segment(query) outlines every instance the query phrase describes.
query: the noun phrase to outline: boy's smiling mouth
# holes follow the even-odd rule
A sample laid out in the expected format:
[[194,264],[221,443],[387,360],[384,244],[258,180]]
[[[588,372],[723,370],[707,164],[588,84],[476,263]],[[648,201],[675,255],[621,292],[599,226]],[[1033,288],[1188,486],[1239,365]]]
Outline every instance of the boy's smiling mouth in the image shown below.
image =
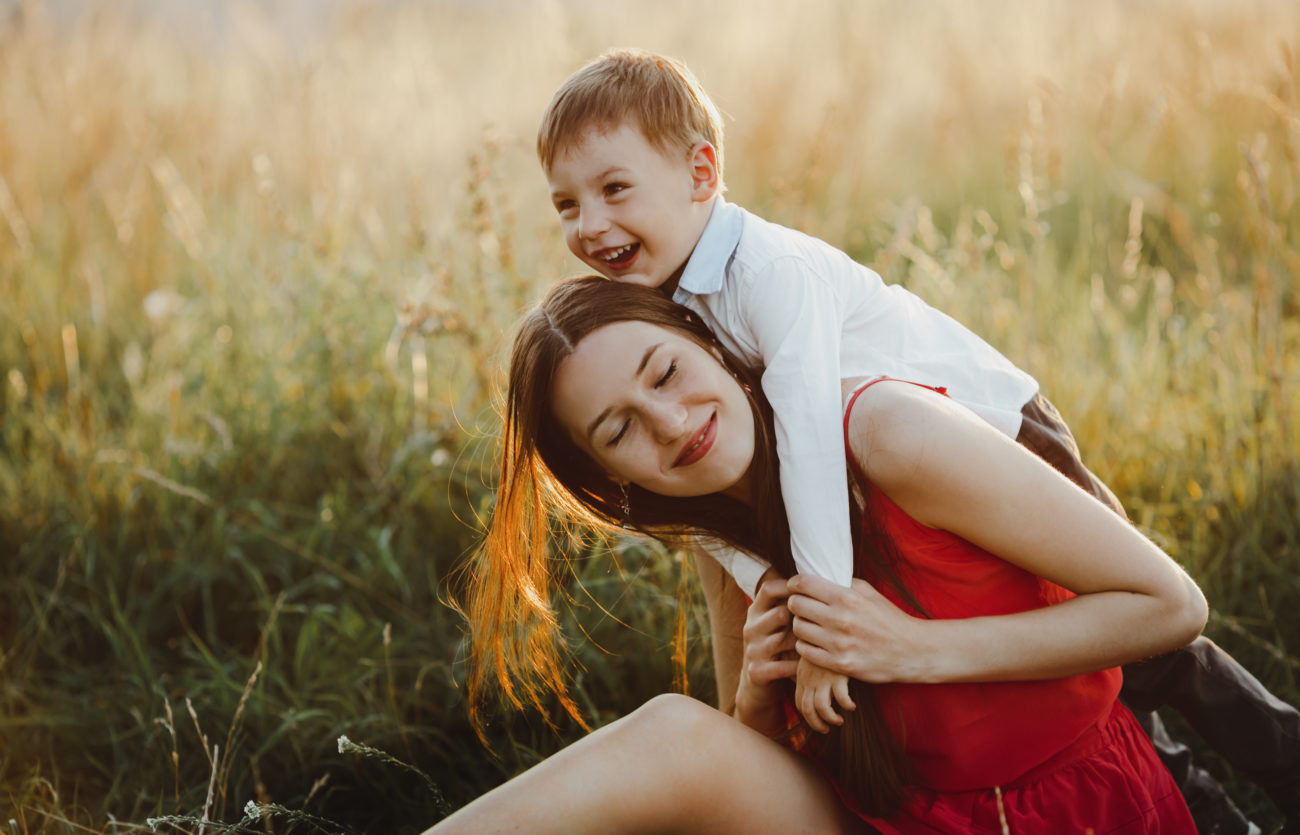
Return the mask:
[[631,265],[639,252],[640,243],[630,243],[619,247],[607,249],[594,254],[597,259],[614,269],[623,269]]

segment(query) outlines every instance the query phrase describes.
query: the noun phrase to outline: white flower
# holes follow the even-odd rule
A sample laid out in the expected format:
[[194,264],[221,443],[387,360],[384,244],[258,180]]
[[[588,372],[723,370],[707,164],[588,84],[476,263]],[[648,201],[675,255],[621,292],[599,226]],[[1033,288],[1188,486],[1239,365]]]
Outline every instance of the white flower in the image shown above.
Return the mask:
[[338,751],[341,754],[347,752],[348,748],[352,743],[346,735],[342,735],[337,739]]

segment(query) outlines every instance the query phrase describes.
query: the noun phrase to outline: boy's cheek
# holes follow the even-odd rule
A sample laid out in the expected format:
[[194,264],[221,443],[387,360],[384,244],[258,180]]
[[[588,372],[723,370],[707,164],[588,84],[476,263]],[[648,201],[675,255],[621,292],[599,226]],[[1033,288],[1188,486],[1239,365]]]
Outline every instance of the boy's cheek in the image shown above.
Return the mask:
[[565,229],[565,243],[570,252],[582,262],[591,266],[603,275],[610,277],[603,267],[602,262],[589,260],[579,240]]
[[[608,279],[616,281],[622,280],[622,278],[611,274],[598,263],[585,262],[591,266],[602,276]],[[578,258],[582,258],[580,254]]]

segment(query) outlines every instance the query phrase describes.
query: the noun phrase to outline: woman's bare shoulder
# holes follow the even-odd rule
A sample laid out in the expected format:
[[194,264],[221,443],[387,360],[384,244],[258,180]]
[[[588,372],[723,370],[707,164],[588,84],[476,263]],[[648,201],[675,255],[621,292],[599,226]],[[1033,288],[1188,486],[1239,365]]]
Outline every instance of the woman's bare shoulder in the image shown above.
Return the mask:
[[848,418],[848,438],[850,451],[867,478],[888,492],[888,485],[915,477],[933,463],[934,439],[941,433],[968,429],[972,421],[979,422],[974,415],[939,392],[923,386],[896,380],[882,380],[869,386],[856,397]]

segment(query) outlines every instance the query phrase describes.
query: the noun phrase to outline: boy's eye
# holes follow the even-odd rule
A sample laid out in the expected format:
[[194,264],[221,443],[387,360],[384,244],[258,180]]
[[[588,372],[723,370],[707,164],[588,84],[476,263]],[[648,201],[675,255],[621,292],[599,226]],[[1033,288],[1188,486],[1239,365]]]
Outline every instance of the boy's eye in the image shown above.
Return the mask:
[[572,212],[576,207],[576,202],[571,200],[563,200],[554,202],[554,206],[557,212],[561,215]]
[[659,388],[666,384],[675,374],[677,370],[677,364],[675,359],[669,363],[669,365],[663,374],[654,384],[654,388]]
[[615,183],[610,183],[605,186],[604,191],[607,196],[611,196],[620,192],[628,188],[627,184],[619,182],[613,182]]

